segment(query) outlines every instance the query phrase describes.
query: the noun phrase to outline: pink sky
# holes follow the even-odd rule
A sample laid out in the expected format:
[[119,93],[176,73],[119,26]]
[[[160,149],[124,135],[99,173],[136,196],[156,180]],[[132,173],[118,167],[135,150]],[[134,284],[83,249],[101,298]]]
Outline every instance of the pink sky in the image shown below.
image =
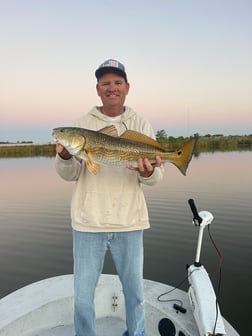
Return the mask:
[[[245,0],[233,1],[231,6],[229,0],[205,2],[192,0],[179,2],[173,1],[169,2],[161,0],[162,6],[157,7],[154,3],[142,1],[124,4],[119,9],[114,0],[108,4],[95,1],[89,4],[77,0],[59,5],[57,1],[30,2],[29,0],[0,3],[0,40],[1,44],[0,85],[0,141],[17,140],[50,141],[50,132],[53,127],[72,124],[75,119],[101,103],[96,95],[94,71],[106,58],[115,58],[125,64],[131,86],[130,92],[126,103],[151,121],[155,130],[164,128],[169,136],[188,136],[195,133],[203,134],[252,134],[252,46],[251,42],[252,30],[252,4]],[[126,16],[131,18],[130,24],[124,22]]]

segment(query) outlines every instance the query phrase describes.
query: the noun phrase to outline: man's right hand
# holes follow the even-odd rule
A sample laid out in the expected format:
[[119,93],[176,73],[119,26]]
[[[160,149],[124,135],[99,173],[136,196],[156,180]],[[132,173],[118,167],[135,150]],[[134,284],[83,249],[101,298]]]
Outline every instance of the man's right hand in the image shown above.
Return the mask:
[[65,160],[69,160],[72,156],[61,144],[56,144],[56,152],[61,158]]

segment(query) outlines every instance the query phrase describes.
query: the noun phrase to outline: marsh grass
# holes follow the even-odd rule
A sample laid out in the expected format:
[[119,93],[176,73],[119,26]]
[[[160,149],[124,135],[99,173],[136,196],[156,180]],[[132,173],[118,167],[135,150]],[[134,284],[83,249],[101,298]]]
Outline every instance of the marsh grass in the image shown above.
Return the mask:
[[[220,135],[210,136],[211,135],[201,136],[196,134],[193,136],[197,137],[197,143],[194,152],[196,156],[200,153],[203,152],[230,151],[252,151],[252,135],[236,136],[224,136]],[[2,143],[0,146],[0,158],[28,157],[36,157],[40,156],[45,157],[55,157],[55,144],[41,144],[41,145],[30,143],[25,144],[21,143],[13,144],[6,144]],[[166,149],[172,151],[177,149],[181,147],[185,142],[189,140],[189,137],[167,137],[163,132],[161,138],[159,131],[156,135],[159,142],[163,144]]]
[[55,145],[53,144],[41,144],[43,145],[27,144],[23,145],[17,144],[10,145],[12,144],[8,145],[1,145],[0,148],[0,157],[4,158],[25,157],[39,157],[37,156],[50,157],[55,156]]

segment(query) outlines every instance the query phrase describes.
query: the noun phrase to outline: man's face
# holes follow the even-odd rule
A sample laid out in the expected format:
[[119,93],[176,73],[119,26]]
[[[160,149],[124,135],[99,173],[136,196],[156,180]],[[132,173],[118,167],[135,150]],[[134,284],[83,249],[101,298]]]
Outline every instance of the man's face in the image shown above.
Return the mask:
[[110,108],[121,107],[124,105],[125,98],[129,91],[129,83],[125,82],[124,78],[114,73],[105,73],[99,80],[96,86],[97,92],[101,99],[104,107]]

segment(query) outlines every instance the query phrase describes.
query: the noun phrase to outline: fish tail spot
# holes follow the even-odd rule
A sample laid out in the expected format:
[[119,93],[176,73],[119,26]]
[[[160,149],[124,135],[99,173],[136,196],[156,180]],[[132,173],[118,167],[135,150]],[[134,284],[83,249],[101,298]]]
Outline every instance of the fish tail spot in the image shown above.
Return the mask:
[[186,175],[186,171],[193,154],[193,152],[196,142],[196,138],[192,138],[179,149],[178,148],[177,153],[178,159],[173,162],[178,169],[180,170],[183,175]]

